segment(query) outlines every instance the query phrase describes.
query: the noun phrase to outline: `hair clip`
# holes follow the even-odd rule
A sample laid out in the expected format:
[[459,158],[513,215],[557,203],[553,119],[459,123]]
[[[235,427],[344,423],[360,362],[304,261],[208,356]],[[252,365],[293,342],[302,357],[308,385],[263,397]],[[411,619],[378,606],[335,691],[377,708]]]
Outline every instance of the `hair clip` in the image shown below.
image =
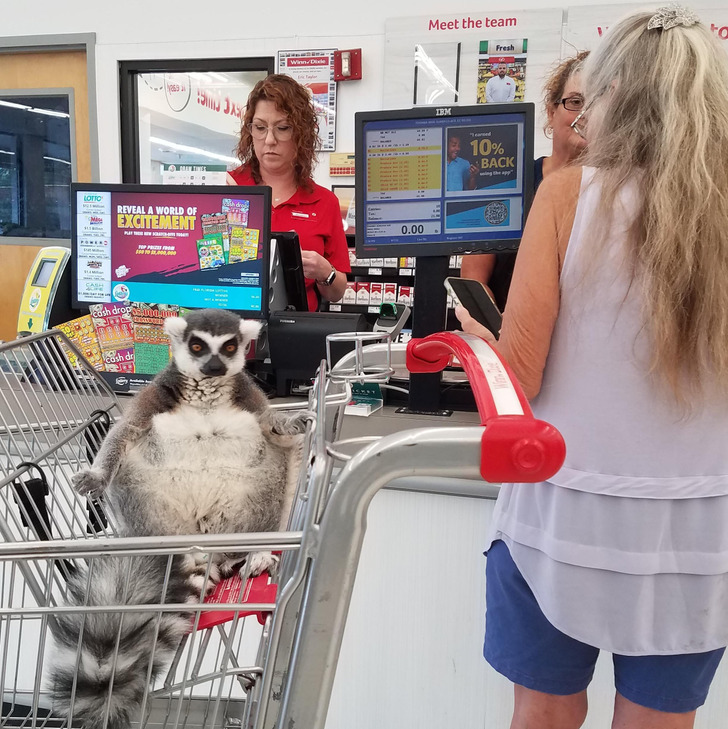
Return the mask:
[[698,23],[700,18],[690,9],[676,3],[672,3],[659,9],[650,19],[647,26],[647,30],[659,28],[665,30],[678,26],[689,27]]

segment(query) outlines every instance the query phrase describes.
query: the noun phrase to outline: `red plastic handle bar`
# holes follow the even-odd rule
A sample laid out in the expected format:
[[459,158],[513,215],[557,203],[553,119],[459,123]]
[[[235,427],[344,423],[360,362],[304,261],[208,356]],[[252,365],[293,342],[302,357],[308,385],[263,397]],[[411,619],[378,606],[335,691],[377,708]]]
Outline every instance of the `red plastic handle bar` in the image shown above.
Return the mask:
[[554,426],[534,418],[528,402],[511,370],[494,348],[481,338],[461,332],[442,332],[420,339],[412,339],[408,344],[406,356],[407,369],[414,373],[430,373],[440,371],[451,363],[453,355],[457,357],[469,378],[484,431],[481,443],[481,476],[488,482],[536,482],[548,479],[560,469],[565,457],[565,446],[562,436]]

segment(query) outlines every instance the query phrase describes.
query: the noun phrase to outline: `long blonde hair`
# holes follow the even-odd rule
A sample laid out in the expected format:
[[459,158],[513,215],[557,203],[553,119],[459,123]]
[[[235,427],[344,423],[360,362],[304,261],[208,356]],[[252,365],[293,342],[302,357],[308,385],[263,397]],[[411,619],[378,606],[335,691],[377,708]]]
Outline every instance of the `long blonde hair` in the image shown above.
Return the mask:
[[609,30],[601,44],[585,62],[583,74],[586,103],[594,100],[585,164],[596,167],[602,187],[601,212],[607,221],[622,187],[630,180],[639,190],[639,211],[630,232],[627,264],[644,292],[645,325],[651,337],[651,369],[669,389],[683,405],[713,379],[728,393],[728,56],[709,30],[702,24],[647,30],[652,12],[631,14]]

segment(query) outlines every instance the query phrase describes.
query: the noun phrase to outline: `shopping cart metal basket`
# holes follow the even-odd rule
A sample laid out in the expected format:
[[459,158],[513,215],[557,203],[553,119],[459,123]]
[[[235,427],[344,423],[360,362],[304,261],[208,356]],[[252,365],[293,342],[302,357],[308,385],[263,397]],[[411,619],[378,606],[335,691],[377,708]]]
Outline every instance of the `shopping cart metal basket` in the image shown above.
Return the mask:
[[[91,462],[109,428],[122,412],[116,397],[62,333],[52,331],[0,346],[0,688],[2,695],[1,727],[62,727],[70,723],[54,714],[46,667],[54,649],[53,628],[70,613],[82,613],[87,621],[100,612],[114,613],[121,627],[126,615],[143,614],[160,624],[162,615],[183,610],[190,615],[189,629],[172,651],[158,678],[149,673],[138,716],[128,717],[132,727],[237,727],[244,729],[323,729],[371,498],[381,487],[400,476],[439,475],[472,479],[538,481],[556,472],[564,458],[563,440],[554,428],[533,418],[526,401],[504,363],[487,344],[469,335],[444,333],[392,347],[384,335],[356,334],[353,353],[332,367],[324,360],[305,406],[308,416],[302,462],[287,532],[274,533],[121,538],[113,517],[102,501],[79,496],[71,486],[71,476]],[[199,604],[138,604],[128,598],[113,606],[65,605],[69,577],[83,562],[91,572],[96,561],[118,556],[132,571],[145,560],[174,560],[179,554],[275,550],[283,555],[276,575],[251,579],[245,574],[220,584],[214,595]],[[385,381],[406,358],[410,371],[439,371],[457,357],[471,379],[481,417],[480,427],[423,428],[376,439],[340,440],[340,429],[352,381]],[[76,660],[87,660],[78,648]]]

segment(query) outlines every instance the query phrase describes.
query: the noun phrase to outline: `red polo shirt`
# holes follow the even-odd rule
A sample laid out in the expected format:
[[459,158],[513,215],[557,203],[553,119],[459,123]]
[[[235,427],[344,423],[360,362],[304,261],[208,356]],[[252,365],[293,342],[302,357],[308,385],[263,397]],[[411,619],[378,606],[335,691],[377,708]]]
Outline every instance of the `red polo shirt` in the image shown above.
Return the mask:
[[[295,231],[298,235],[302,250],[316,251],[329,261],[337,271],[348,273],[350,269],[348,249],[338,198],[329,190],[312,182],[313,189],[308,191],[299,187],[290,199],[277,206],[272,206],[271,219],[271,231]],[[230,173],[233,179],[240,185],[256,185],[249,168],[240,167]],[[305,279],[309,311],[315,311],[318,306],[318,300],[313,279]]]

